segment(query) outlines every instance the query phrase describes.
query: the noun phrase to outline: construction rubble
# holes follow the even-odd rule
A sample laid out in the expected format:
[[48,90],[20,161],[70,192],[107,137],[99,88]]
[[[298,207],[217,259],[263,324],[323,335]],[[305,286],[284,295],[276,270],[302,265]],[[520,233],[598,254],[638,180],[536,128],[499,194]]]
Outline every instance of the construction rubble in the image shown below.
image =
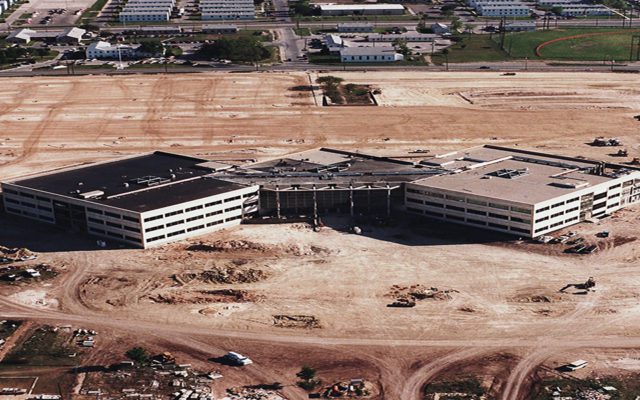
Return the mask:
[[0,263],[6,263],[24,261],[28,261],[36,259],[37,255],[33,252],[26,248],[8,248],[0,245]]
[[433,300],[444,301],[453,299],[451,293],[460,293],[456,290],[452,289],[441,290],[435,287],[425,287],[420,284],[416,284],[408,287],[397,285],[393,285],[389,293],[389,296],[394,297],[394,301],[388,304],[388,307],[414,307],[418,301],[425,300]]
[[189,272],[178,275],[174,275],[173,279],[182,284],[195,280],[206,283],[228,284],[243,283],[253,283],[267,279],[271,275],[267,271],[255,268],[245,268],[241,266],[227,265],[222,266],[215,266],[209,269],[199,272]]
[[278,327],[287,328],[301,328],[308,329],[321,328],[320,322],[315,316],[311,315],[274,315],[274,325]]

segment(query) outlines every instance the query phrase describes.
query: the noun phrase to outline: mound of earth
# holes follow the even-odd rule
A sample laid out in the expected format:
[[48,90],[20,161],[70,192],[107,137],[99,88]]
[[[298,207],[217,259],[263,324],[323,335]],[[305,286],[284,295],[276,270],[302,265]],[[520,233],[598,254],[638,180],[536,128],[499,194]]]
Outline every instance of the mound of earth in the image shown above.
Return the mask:
[[251,292],[243,290],[226,289],[220,290],[205,290],[182,293],[161,293],[148,296],[148,299],[155,303],[170,304],[196,304],[219,303],[231,303],[254,302],[261,300],[261,297]]
[[210,243],[201,242],[187,246],[186,250],[190,251],[207,252],[225,252],[248,251],[266,252],[270,248],[265,245],[244,240],[230,240],[228,241],[218,240]]
[[0,262],[10,262],[31,260],[36,258],[36,254],[28,249],[26,248],[11,248],[0,246]]
[[179,279],[175,279],[185,282],[195,280],[207,283],[224,284],[247,283],[252,283],[264,280],[270,277],[270,273],[262,269],[241,267],[230,265],[232,266],[215,266],[209,269],[199,272],[191,272],[175,276]]
[[274,325],[278,327],[289,328],[306,328],[304,329],[320,328],[321,326],[319,320],[315,316],[309,315],[274,315]]
[[522,303],[550,303],[555,302],[560,300],[560,297],[556,295],[538,294],[528,295],[530,294],[523,294],[513,298],[512,301]]

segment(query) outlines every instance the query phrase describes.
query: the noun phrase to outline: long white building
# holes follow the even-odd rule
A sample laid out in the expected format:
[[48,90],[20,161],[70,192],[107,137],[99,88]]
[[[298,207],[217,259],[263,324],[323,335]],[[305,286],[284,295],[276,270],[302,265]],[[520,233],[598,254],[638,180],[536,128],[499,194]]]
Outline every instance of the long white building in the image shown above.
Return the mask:
[[340,49],[340,58],[342,63],[363,63],[390,62],[401,61],[404,59],[403,55],[395,51],[394,47],[345,47]]
[[537,237],[592,218],[602,217],[640,200],[640,171],[622,166],[527,151],[490,146],[485,146],[423,160],[421,164],[427,167],[433,167],[443,170],[441,174],[407,183],[405,189],[407,211],[434,219],[527,237]]
[[481,3],[477,5],[476,9],[479,15],[483,16],[500,17],[528,17],[531,13],[531,8],[523,4],[505,4],[485,3]]
[[405,12],[405,8],[400,4],[317,4],[323,16],[361,15],[403,15]]
[[201,0],[199,6],[202,20],[247,20],[255,18],[255,8],[253,0]]
[[9,213],[45,223],[107,239],[123,242],[138,247],[149,247],[194,236],[239,224],[243,217],[257,212],[258,186],[236,184],[207,177],[220,165],[195,158],[160,152],[116,161],[69,169],[2,184],[5,210]]

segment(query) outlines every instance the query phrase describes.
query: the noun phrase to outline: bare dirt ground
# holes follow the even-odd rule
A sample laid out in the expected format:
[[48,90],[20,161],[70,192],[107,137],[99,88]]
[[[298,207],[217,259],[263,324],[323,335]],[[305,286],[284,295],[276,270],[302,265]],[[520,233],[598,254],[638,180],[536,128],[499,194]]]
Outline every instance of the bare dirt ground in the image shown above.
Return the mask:
[[[102,348],[120,354],[134,343],[175,351],[211,368],[209,359],[234,349],[251,356],[256,363],[248,368],[225,370],[225,385],[283,382],[283,394],[292,400],[306,397],[295,385],[295,374],[304,363],[317,367],[319,376],[328,382],[361,377],[380,385],[379,399],[418,399],[425,384],[449,376],[476,375],[494,398],[519,399],[530,395],[540,365],[552,367],[583,357],[594,365],[585,374],[639,370],[640,324],[637,227],[640,209],[629,209],[596,225],[583,224],[574,229],[601,249],[590,256],[565,256],[562,246],[514,242],[467,230],[445,236],[443,227],[398,219],[397,225],[385,228],[365,226],[363,236],[346,234],[347,219],[329,218],[329,227],[316,234],[304,224],[248,225],[151,250],[117,249],[97,250],[89,238],[62,235],[53,228],[33,227],[2,216],[0,245],[29,248],[39,253],[38,262],[66,266],[53,280],[27,287],[0,286],[0,317],[89,325],[101,330]],[[402,156],[417,148],[441,152],[489,142],[620,161],[638,156],[639,83],[637,77],[619,74],[520,74],[508,77],[493,73],[341,73],[346,81],[380,87],[379,107],[316,107],[311,94],[289,89],[310,83],[307,74],[227,74],[152,76],[2,79],[0,87],[0,175],[5,179],[75,164],[159,149],[219,159],[265,158],[322,145]],[[414,308],[387,308],[394,289],[416,285],[452,290],[446,298],[419,300]],[[611,149],[590,147],[586,143],[601,135],[619,137],[631,154],[626,159],[610,157]],[[557,292],[568,283],[582,283],[591,275],[597,280],[596,291],[583,295]],[[611,230],[612,238],[597,239],[595,232]]]

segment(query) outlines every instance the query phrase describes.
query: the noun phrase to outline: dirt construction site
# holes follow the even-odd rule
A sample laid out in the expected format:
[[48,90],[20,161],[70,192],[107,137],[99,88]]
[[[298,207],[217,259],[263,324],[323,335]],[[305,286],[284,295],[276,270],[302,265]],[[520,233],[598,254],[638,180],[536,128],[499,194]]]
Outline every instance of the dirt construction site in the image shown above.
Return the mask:
[[[308,223],[250,224],[147,250],[118,247],[97,248],[95,239],[0,214],[0,311],[0,345],[0,388],[18,388],[24,398],[42,393],[74,398],[183,398],[189,385],[207,387],[196,393],[215,399],[300,399],[325,396],[376,399],[636,399],[640,392],[640,245],[637,239],[640,209],[631,207],[599,222],[575,225],[569,230],[599,250],[589,255],[566,254],[564,243],[541,243],[397,215],[384,226],[365,222],[359,235],[349,233],[350,219],[344,215],[325,216],[325,226],[316,232]],[[48,170],[155,150],[161,150],[241,163],[324,146],[403,158],[419,150],[434,154],[489,143],[624,163],[640,156],[640,80],[631,74],[567,73],[520,73],[511,77],[495,72],[461,73],[335,72],[345,82],[370,86],[377,106],[323,106],[316,74],[282,73],[9,78],[0,80],[0,179],[6,180]],[[171,353],[182,370],[156,361],[152,370],[117,371],[104,367],[125,360],[126,351],[139,345],[153,354]],[[589,145],[599,136],[618,138],[628,155],[617,157],[611,148]],[[231,368],[219,359],[230,350],[251,357],[252,365]],[[316,370],[317,387],[310,391],[296,375],[304,365]],[[572,372],[562,366],[583,359],[589,364]],[[596,286],[584,284],[592,276]]]

